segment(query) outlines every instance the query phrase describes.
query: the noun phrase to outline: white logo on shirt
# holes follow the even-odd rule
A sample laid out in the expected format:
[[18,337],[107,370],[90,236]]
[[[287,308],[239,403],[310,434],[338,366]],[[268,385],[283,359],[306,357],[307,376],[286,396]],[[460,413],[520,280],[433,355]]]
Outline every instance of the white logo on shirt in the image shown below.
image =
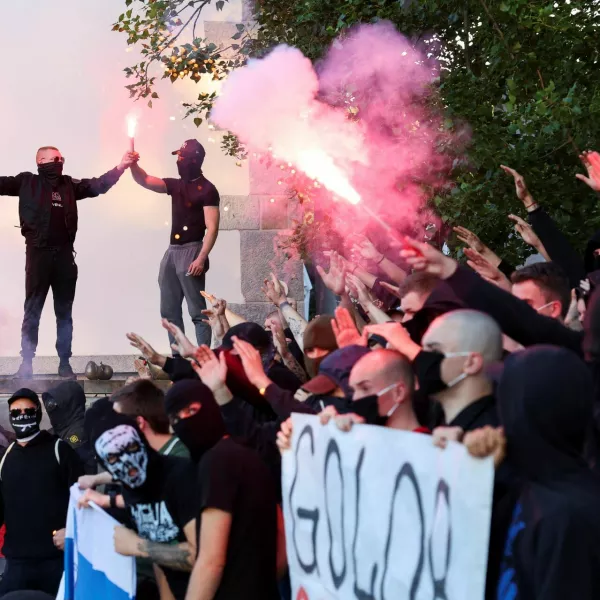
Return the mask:
[[63,208],[62,200],[61,196],[59,192],[53,191],[52,194],[52,204],[54,207]]
[[163,543],[168,543],[176,540],[179,534],[179,528],[175,524],[168,510],[164,501],[148,504],[137,504],[130,507],[131,513],[136,523],[138,533],[143,539]]

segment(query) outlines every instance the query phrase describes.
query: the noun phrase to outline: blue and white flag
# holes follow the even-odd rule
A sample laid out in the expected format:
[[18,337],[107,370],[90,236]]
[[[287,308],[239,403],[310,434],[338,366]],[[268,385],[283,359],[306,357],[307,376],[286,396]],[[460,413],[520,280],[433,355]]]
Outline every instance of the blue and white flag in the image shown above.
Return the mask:
[[134,600],[136,587],[136,571],[134,558],[118,554],[114,548],[114,527],[120,524],[101,509],[95,505],[90,508],[77,508],[77,502],[82,492],[75,483],[71,488],[71,493],[67,519],[65,546],[65,569],[57,600]]

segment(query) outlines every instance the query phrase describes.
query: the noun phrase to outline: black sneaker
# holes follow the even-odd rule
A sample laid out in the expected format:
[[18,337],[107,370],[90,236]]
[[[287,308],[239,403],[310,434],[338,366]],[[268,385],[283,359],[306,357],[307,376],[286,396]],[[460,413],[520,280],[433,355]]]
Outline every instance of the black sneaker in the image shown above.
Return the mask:
[[61,360],[59,366],[58,373],[59,377],[66,379],[76,379],[76,376],[72,368],[68,359],[66,360]]
[[32,359],[23,359],[23,360],[16,374],[12,375],[12,379],[18,379],[29,380],[33,378],[33,374]]

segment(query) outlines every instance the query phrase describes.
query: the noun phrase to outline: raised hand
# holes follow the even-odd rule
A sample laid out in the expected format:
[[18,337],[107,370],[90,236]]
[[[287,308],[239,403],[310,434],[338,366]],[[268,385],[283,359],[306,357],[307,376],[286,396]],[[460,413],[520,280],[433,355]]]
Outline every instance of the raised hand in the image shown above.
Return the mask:
[[160,364],[160,354],[154,350],[154,348],[140,336],[132,332],[125,334],[130,343],[130,345],[136,348],[148,362],[155,365]]
[[453,227],[453,231],[457,234],[458,239],[467,245],[474,250],[480,253],[484,251],[486,247],[477,235],[469,230],[461,226]]
[[530,207],[531,205],[535,203],[531,195],[528,190],[524,179],[518,172],[511,168],[501,164],[501,167],[505,172],[513,177],[515,183],[516,193],[518,198],[522,201],[526,208]]
[[337,342],[338,348],[341,348],[352,345],[367,346],[367,333],[360,334],[353,319],[347,309],[338,307],[335,311],[335,319],[332,319],[332,328]]
[[539,238],[532,228],[530,224],[520,217],[516,215],[511,214],[508,218],[513,221],[515,225],[514,229],[527,244],[535,248],[539,248],[541,242]]
[[249,381],[260,390],[267,387],[272,383],[265,372],[260,352],[249,343],[234,336],[232,337],[234,347],[241,359],[244,370]]
[[356,256],[379,263],[385,257],[382,253],[378,251],[374,244],[364,235],[356,235],[357,243],[353,244],[352,251],[353,256]]
[[138,162],[139,158],[139,154],[135,152],[127,151],[123,156],[119,165],[120,170],[125,170]]
[[512,287],[510,282],[504,274],[497,267],[493,265],[477,252],[471,249],[465,249],[464,252],[468,259],[467,264],[485,280],[496,285],[509,292],[510,292]]
[[204,345],[197,348],[194,354],[195,362],[192,360],[192,365],[196,373],[202,382],[214,393],[225,387],[227,372],[227,366],[224,351],[217,357],[211,349]]
[[579,156],[587,170],[588,176],[581,174],[577,174],[576,178],[582,181],[596,192],[600,193],[600,153],[593,151],[587,151]]
[[335,295],[341,295],[345,293],[346,270],[345,260],[336,252],[332,251],[329,255],[330,261],[329,272],[326,272],[319,264],[317,267],[317,271],[325,284]]
[[266,298],[277,307],[283,302],[287,301],[286,294],[280,282],[272,272],[270,275],[271,279],[264,279],[264,285],[261,289]]
[[355,293],[359,301],[363,306],[373,301],[366,286],[359,278],[352,274],[348,274],[346,278],[347,283],[349,288]]
[[458,265],[452,258],[448,257],[427,243],[420,242],[405,236],[404,241],[404,247],[400,254],[405,260],[414,270],[427,273],[442,279],[447,279],[455,273]]
[[179,354],[184,358],[192,358],[194,355],[197,347],[188,339],[178,326],[163,318],[161,321],[163,328],[167,330],[176,341],[171,345],[173,350]]
[[411,361],[418,355],[421,350],[420,346],[412,340],[409,333],[400,323],[391,322],[385,323],[369,325],[364,328],[368,335],[378,335],[384,338],[394,349],[403,354]]

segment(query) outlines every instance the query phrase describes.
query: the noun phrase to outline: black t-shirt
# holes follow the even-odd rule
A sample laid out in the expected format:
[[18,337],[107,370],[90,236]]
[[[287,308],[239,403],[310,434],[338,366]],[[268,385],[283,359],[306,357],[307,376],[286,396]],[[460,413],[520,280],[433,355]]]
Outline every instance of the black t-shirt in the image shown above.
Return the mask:
[[53,189],[52,194],[52,199],[48,237],[47,241],[47,245],[51,247],[56,247],[69,245],[70,241],[66,223],[65,211],[62,197],[59,191]]
[[[144,539],[165,544],[177,544],[187,541],[183,529],[192,520],[196,518],[198,506],[195,494],[195,485],[196,467],[187,459],[168,456],[156,455],[152,457],[153,464],[149,471],[150,481],[137,491],[123,487],[123,496],[138,535]],[[189,580],[190,573],[178,571],[161,566],[176,600],[184,600]]]
[[172,197],[172,225],[170,242],[173,246],[202,241],[206,228],[203,207],[208,206],[218,207],[220,202],[219,194],[215,186],[202,175],[194,181],[186,182],[180,179],[168,178],[164,179],[167,189],[167,193]]
[[[232,522],[227,549],[226,563],[220,585],[213,600],[274,600],[278,598],[276,578],[277,511],[274,481],[267,467],[255,452],[227,437],[217,443],[201,460],[198,467],[201,510],[213,508],[232,514]],[[201,516],[197,521],[199,553],[200,549]]]

